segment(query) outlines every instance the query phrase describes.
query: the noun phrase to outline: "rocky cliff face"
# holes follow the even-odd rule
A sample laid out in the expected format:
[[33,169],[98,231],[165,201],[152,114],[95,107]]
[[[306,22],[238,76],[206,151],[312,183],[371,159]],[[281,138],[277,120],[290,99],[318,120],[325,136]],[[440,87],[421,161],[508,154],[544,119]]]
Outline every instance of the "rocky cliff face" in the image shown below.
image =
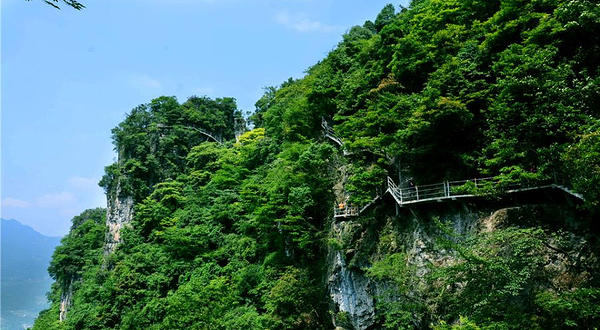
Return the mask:
[[114,252],[118,244],[122,242],[121,235],[121,230],[125,225],[130,223],[133,217],[133,206],[134,202],[132,196],[122,194],[120,183],[118,183],[114,193],[107,195],[107,207],[106,222],[108,229],[106,235],[104,253],[105,256],[109,255]]
[[[130,224],[133,218],[133,211],[134,201],[133,197],[122,192],[120,179],[116,179],[116,188],[107,193],[106,225],[108,230],[105,235],[103,252],[104,258],[103,263],[103,267],[110,268],[109,258],[105,258],[115,252],[118,245],[122,243],[121,232],[124,226]],[[68,285],[61,288],[60,302],[59,307],[59,321],[64,321],[67,317],[68,312],[72,304],[76,281],[81,281],[81,277],[71,278]]]
[[[369,280],[359,268],[353,267],[349,267],[347,263],[347,257],[343,250],[332,249],[329,253],[329,261],[328,286],[332,305],[332,309],[335,313],[334,322],[338,328],[345,329],[367,329],[375,323],[374,283]],[[331,231],[335,240],[341,241],[344,237],[350,233],[357,224],[352,221],[333,223]]]
[[65,288],[61,294],[60,300],[59,311],[60,311],[59,316],[59,321],[61,322],[65,320],[67,316],[67,313],[70,307],[71,307],[73,295],[73,281],[71,281],[67,288]]
[[[132,221],[133,213],[133,198],[130,196],[123,195],[118,182],[114,193],[107,194],[106,224],[108,228],[105,236],[104,249],[104,255],[105,257],[113,253],[117,247],[122,241],[121,234],[121,229]],[[81,279],[73,278],[68,285],[61,290],[59,309],[59,319],[62,323],[67,317],[68,311],[71,308],[74,291],[74,283]],[[105,266],[107,266],[105,258]]]
[[[583,281],[590,276],[576,269],[594,269],[598,261],[581,230],[576,209],[565,204],[508,205],[482,205],[451,202],[426,205],[411,209],[401,208],[399,214],[395,213],[390,205],[382,205],[369,214],[348,220],[334,222],[331,229],[329,258],[328,287],[336,329],[353,330],[379,329],[378,312],[378,302],[405,299],[390,294],[386,283],[369,278],[365,272],[373,262],[393,253],[400,252],[406,255],[407,262],[414,271],[409,298],[419,299],[427,290],[425,277],[431,270],[431,265],[451,264],[456,261],[456,252],[447,250],[440,246],[439,239],[447,237],[447,232],[440,228],[439,223],[444,223],[458,235],[485,233],[509,226],[527,227],[538,226],[551,231],[561,231],[566,244],[562,244],[564,251],[558,251],[550,241],[545,254],[547,274],[555,274],[547,280],[553,285],[561,285],[561,280],[570,279],[574,282]],[[414,326],[421,327],[422,320],[414,319]]]
[[[429,219],[418,217],[408,212],[395,216],[388,216],[383,226],[374,226],[359,218],[348,221],[335,222],[332,227],[333,240],[337,242],[339,250],[332,248],[330,254],[328,285],[333,310],[338,317],[334,317],[334,322],[339,329],[356,330],[374,329],[378,327],[376,320],[376,299],[395,299],[395,297],[385,297],[388,285],[371,280],[364,273],[372,261],[382,258],[385,254],[403,250],[407,255],[411,264],[415,266],[417,276],[421,278],[427,273],[429,264],[443,262],[452,256],[446,251],[435,249],[436,241],[442,233]],[[478,213],[460,210],[447,212],[442,220],[451,222],[457,233],[467,233],[477,225]]]

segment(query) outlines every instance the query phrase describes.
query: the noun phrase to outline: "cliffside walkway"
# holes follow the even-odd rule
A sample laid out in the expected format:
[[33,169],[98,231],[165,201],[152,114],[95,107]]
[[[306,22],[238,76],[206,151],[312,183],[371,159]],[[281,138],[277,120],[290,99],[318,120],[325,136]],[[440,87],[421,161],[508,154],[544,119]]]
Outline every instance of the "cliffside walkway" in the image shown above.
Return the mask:
[[[455,181],[448,181],[440,183],[401,188],[397,186],[391,178],[387,176],[387,188],[382,195],[390,194],[398,205],[401,207],[437,202],[452,201],[484,196],[480,193],[477,193],[479,189],[497,186],[502,188],[503,195],[532,191],[541,191],[549,189],[558,189],[571,196],[583,201],[583,196],[563,186],[553,184],[533,186],[516,185],[504,185],[498,180],[492,177]],[[357,206],[341,204],[334,207],[334,217],[339,218],[356,217],[381,197],[377,195],[372,201],[361,208]]]
[[334,206],[334,218],[341,218],[354,217],[358,216],[365,210],[375,203],[375,202],[382,197],[378,195],[373,198],[370,202],[360,208],[351,204],[349,205],[346,203],[339,204]]
[[525,186],[520,184],[504,185],[498,180],[492,177],[457,181],[448,181],[440,183],[403,188],[399,188],[389,176],[387,179],[387,189],[385,193],[390,193],[400,207],[413,204],[422,204],[432,202],[442,202],[445,200],[456,200],[482,196],[482,194],[475,193],[478,189],[493,186],[497,186],[501,188],[504,195],[522,192],[549,189],[559,189],[568,194],[578,199],[583,200],[582,195],[574,192],[563,186],[552,184],[532,186]]
[[[404,206],[408,204],[425,203],[435,201],[441,202],[446,199],[456,200],[458,199],[477,196],[476,194],[468,193],[469,189],[463,187],[470,187],[476,189],[491,184],[498,184],[498,181],[494,181],[494,177],[447,182],[403,188],[399,188],[389,176],[387,179],[387,188],[386,193],[390,193],[399,206]],[[506,187],[512,190],[518,187]]]
[[325,118],[322,118],[322,123],[321,125],[323,129],[325,136],[331,140],[339,146],[342,147],[343,143],[341,139],[337,137],[332,127],[330,126]]
[[[395,183],[390,177],[387,177],[386,189],[382,195],[390,194],[398,205],[401,207],[418,204],[423,204],[433,202],[441,202],[449,200],[457,200],[483,196],[481,188],[491,188],[496,187],[501,188],[501,193],[505,195],[522,192],[549,189],[560,189],[566,194],[581,200],[583,200],[583,196],[563,186],[552,184],[536,186],[525,186],[521,184],[506,185],[494,177],[478,178],[456,181],[447,181],[440,183],[400,188]],[[361,207],[356,206],[345,202],[334,205],[334,218],[356,217],[382,197],[378,194],[373,200]],[[321,125],[325,136],[335,143],[340,147],[343,147],[343,142],[335,133],[335,132],[323,116]],[[347,151],[343,150],[344,156],[350,155]]]

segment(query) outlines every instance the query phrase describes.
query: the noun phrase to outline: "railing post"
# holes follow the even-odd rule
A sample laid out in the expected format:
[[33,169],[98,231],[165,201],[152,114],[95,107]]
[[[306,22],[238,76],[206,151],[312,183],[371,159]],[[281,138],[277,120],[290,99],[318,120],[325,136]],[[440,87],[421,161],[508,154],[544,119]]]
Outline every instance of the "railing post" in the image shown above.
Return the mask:
[[418,186],[415,186],[416,195],[416,199],[418,202],[419,198],[419,195]]

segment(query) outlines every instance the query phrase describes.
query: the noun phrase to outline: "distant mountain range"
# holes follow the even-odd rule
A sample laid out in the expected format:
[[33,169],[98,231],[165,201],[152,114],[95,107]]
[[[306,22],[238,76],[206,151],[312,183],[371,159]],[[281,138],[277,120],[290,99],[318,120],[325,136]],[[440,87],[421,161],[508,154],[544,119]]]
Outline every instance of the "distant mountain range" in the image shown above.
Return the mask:
[[53,281],[49,276],[47,270],[54,249],[60,242],[60,237],[47,237],[37,232],[30,227],[22,224],[15,220],[9,220],[1,219],[1,317],[0,330],[18,330],[30,327],[40,311],[48,307],[46,296]]

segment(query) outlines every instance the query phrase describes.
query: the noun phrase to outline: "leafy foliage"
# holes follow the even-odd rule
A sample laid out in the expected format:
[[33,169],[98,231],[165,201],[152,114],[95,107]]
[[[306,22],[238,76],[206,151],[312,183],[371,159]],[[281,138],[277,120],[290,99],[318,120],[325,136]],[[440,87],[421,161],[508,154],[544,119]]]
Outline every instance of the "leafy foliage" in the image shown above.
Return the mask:
[[[57,9],[61,9],[59,5],[58,4],[62,2],[64,4],[77,10],[80,10],[86,7],[81,3],[77,1],[73,0],[43,0],[44,2],[45,3]],[[33,1],[31,0],[25,0],[28,1]]]
[[413,329],[415,326],[413,312],[422,309],[423,304],[408,293],[413,289],[415,273],[411,266],[407,264],[407,256],[403,253],[394,253],[385,256],[382,260],[375,261],[371,267],[367,269],[367,276],[375,280],[390,283],[391,287],[386,293],[388,297],[381,297],[378,301],[377,307],[380,311],[383,327],[387,329]]
[[66,288],[70,282],[81,277],[86,268],[98,263],[98,257],[103,245],[105,226],[105,210],[98,208],[85,211],[81,214],[73,218],[71,228],[69,234],[62,239],[60,245],[55,249],[50,266],[48,270],[51,277],[57,281],[57,283]]
[[569,146],[568,150],[563,156],[567,165],[568,174],[572,181],[575,189],[583,193],[586,199],[586,204],[591,211],[598,212],[600,209],[600,191],[598,188],[600,184],[600,132],[594,131],[590,133],[582,135],[575,144]]
[[[509,184],[555,181],[583,193],[589,210],[598,210],[598,123],[600,99],[598,54],[600,19],[599,8],[593,1],[545,0],[526,1],[514,0],[414,0],[408,8],[385,7],[374,21],[350,28],[336,47],[302,78],[266,88],[250,118],[253,128],[249,132],[233,98],[191,97],[181,105],[174,97],[163,96],[133,109],[111,133],[119,161],[107,167],[101,183],[110,198],[133,196],[135,203],[134,220],[122,233],[124,242],[110,258],[111,269],[104,269],[99,261],[104,229],[97,215],[73,220],[78,223],[56,253],[50,271],[58,282],[50,295],[53,307],[41,315],[34,329],[320,329],[333,327],[328,316],[325,270],[327,241],[336,183],[343,181],[342,193],[359,206],[371,201],[381,190],[386,176],[409,175],[419,184],[492,175]],[[538,228],[509,228],[475,237],[452,238],[442,246],[458,259],[456,263],[433,266],[427,285],[436,290],[417,296],[409,293],[417,284],[405,254],[397,251],[378,261],[366,273],[374,280],[390,283],[391,295],[398,300],[381,299],[378,310],[382,326],[390,328],[428,327],[447,329],[525,328],[549,326],[565,315],[581,311],[581,316],[564,319],[564,327],[597,327],[597,293],[591,284],[571,292],[550,290],[543,284],[546,232]],[[55,323],[62,286],[78,279],[67,321]],[[340,151],[326,139],[321,128],[322,120],[332,123],[336,135],[344,142]]]
[[503,327],[518,328],[532,323],[531,315],[527,315],[523,310],[530,310],[533,303],[531,292],[544,276],[543,271],[544,262],[543,257],[544,242],[547,238],[542,230],[535,228],[521,229],[511,227],[470,238],[457,244],[447,241],[445,245],[457,251],[460,258],[455,264],[435,269],[430,278],[434,287],[441,292],[435,304],[439,309],[436,314],[452,320],[458,319],[463,314],[479,324],[492,324]]

